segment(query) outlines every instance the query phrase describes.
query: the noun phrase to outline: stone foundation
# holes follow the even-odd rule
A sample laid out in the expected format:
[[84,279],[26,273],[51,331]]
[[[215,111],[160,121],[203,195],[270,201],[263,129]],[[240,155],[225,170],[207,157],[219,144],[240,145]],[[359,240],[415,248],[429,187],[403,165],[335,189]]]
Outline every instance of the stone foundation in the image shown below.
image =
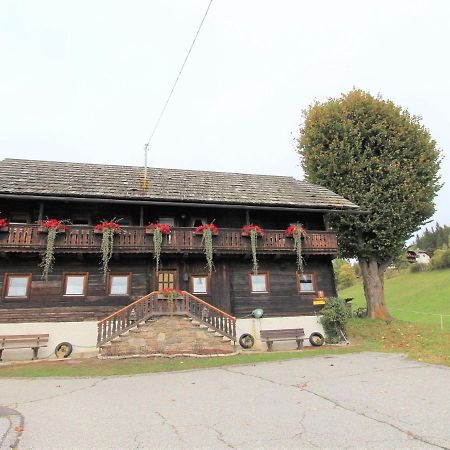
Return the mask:
[[101,351],[101,356],[117,356],[147,354],[157,353],[172,354],[199,354],[199,355],[232,353],[234,349],[232,342],[223,340],[223,336],[219,335],[204,328],[184,317],[176,316],[164,316],[149,321],[135,329],[130,330],[127,334],[115,339],[109,344],[103,347]]

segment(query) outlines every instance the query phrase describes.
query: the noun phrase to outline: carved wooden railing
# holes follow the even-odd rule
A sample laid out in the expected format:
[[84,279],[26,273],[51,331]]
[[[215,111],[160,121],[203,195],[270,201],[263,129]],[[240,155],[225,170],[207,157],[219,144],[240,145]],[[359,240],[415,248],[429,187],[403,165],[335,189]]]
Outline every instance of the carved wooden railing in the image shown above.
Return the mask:
[[98,322],[98,332],[97,345],[100,346],[117,337],[153,316],[168,315],[187,315],[211,328],[236,342],[236,318],[183,290],[181,297],[170,302],[164,298],[162,292],[155,291],[138,299],[130,304]]
[[[9,231],[0,232],[0,251],[28,252],[33,251],[40,252],[45,249],[47,236],[45,233],[39,233],[37,225],[30,225],[14,224],[9,226]],[[70,225],[65,233],[58,234],[55,243],[55,252],[60,253],[80,252],[95,253],[100,253],[101,235],[95,234],[92,226],[80,225]],[[145,227],[131,226],[123,226],[121,233],[114,237],[114,251],[120,253],[153,253],[153,236],[145,233]],[[162,251],[168,253],[188,252],[201,253],[203,249],[202,237],[194,235],[193,228],[187,228],[173,227],[170,235],[163,238]],[[241,230],[232,228],[221,228],[218,236],[214,237],[214,252],[231,253],[247,253],[251,252],[250,239],[241,235]],[[321,231],[309,231],[303,243],[303,254],[337,254],[338,249],[336,236],[333,232]],[[293,239],[285,237],[284,230],[265,230],[264,236],[258,239],[258,253],[287,253],[294,252]]]

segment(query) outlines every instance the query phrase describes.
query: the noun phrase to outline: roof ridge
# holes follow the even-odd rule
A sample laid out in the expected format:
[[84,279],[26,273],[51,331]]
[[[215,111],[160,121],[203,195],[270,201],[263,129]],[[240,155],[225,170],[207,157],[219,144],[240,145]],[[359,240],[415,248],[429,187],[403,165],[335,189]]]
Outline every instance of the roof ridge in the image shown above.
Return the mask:
[[[275,175],[254,173],[236,172],[232,172],[213,170],[182,169],[178,168],[149,167],[148,170],[161,170],[187,172],[204,173],[218,174],[241,175],[262,177],[281,178],[293,180],[306,184],[311,184],[288,175]],[[4,158],[0,163],[9,161],[18,162],[40,163],[59,164],[65,164],[89,166],[110,167],[117,168],[144,169],[144,166],[137,166],[118,164],[106,164],[94,163],[78,162],[62,161],[40,160],[20,158]]]

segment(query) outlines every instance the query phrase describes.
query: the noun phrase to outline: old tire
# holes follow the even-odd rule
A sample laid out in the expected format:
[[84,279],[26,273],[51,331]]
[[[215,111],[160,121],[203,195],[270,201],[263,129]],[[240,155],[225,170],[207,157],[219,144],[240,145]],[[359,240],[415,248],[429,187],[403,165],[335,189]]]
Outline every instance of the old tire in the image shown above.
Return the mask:
[[322,346],[324,343],[324,338],[322,334],[318,332],[314,332],[310,334],[309,341],[312,346]]
[[255,341],[253,336],[251,334],[245,333],[241,335],[239,339],[239,343],[243,349],[249,349],[253,347]]
[[73,347],[71,343],[67,342],[62,342],[56,346],[55,349],[55,354],[57,358],[67,358],[72,353],[73,349]]

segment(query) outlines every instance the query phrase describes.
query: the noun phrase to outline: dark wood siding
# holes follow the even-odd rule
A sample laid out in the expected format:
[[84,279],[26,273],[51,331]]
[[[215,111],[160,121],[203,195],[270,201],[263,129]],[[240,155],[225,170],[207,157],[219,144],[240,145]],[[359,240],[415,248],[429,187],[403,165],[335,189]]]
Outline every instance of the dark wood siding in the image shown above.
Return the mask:
[[[316,296],[315,294],[299,294],[297,290],[297,282],[295,264],[294,260],[281,260],[275,261],[268,259],[260,259],[260,272],[269,272],[270,284],[270,294],[251,294],[248,279],[248,274],[251,270],[251,261],[236,261],[230,265],[231,297],[232,313],[239,318],[249,314],[256,308],[264,309],[265,316],[288,316],[314,313],[313,300]],[[317,289],[324,291],[325,296],[336,296],[331,259],[315,257],[306,260],[305,272],[316,274],[317,284]]]
[[[43,217],[66,219],[78,224],[81,218],[86,218],[90,224],[95,224],[102,220],[123,219],[123,224],[140,226],[141,206],[137,205],[125,205],[121,204],[65,202],[45,201],[43,205]],[[246,211],[241,209],[222,209],[187,207],[153,206],[142,206],[143,218],[144,225],[161,217],[174,217],[176,226],[192,226],[192,219],[203,217],[210,221],[214,221],[219,227],[230,228],[237,228],[246,224]],[[291,223],[302,223],[307,229],[324,230],[323,214],[319,213],[301,213],[285,211],[255,210],[248,210],[250,222],[256,223],[267,229],[279,229],[284,230]],[[1,207],[2,217],[11,218],[18,215],[24,215],[30,224],[36,222],[39,217],[40,202],[35,202],[20,200],[4,200]]]

